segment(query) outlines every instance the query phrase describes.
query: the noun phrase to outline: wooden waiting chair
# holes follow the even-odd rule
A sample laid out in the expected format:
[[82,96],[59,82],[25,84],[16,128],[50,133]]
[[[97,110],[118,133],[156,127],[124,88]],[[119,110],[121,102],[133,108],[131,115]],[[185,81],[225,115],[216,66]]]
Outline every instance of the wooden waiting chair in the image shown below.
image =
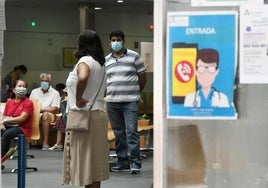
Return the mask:
[[146,153],[154,150],[152,149],[154,148],[150,147],[151,134],[153,133],[153,125],[150,125],[149,122],[151,120],[138,120],[138,131],[141,139],[141,136],[144,136],[144,146],[142,147],[140,147],[140,151],[143,152],[139,155],[142,156],[140,157],[147,158],[147,154]]
[[[32,99],[34,109],[33,114],[32,129],[32,133],[30,137],[28,138],[26,138],[28,143],[29,144],[30,144],[39,140],[40,138],[39,122],[40,120],[40,111],[41,107],[40,103],[36,100]],[[28,155],[27,152],[27,148],[26,151],[26,168],[27,172],[29,170],[37,171],[39,170],[35,167],[31,167],[27,166],[27,158],[34,158],[34,155]],[[19,169],[15,168],[14,168],[10,171],[13,173],[17,171]]]

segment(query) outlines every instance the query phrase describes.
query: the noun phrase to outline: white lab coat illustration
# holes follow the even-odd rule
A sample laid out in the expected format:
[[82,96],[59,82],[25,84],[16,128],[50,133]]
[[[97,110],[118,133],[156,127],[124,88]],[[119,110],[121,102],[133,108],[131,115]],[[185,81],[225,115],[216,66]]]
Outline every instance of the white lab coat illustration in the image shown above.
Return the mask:
[[[226,95],[218,91],[214,90],[212,95],[211,98],[212,102],[212,106],[210,107],[217,107],[226,108],[230,107],[230,105],[228,101],[228,99]],[[200,89],[196,90],[198,91],[188,94],[185,98],[184,103],[184,107],[202,107],[201,104],[201,97],[199,95]]]

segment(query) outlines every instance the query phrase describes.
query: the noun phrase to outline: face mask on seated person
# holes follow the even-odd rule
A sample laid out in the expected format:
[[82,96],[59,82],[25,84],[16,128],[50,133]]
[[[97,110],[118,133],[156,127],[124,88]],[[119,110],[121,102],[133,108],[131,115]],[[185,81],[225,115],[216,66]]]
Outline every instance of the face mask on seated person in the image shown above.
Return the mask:
[[43,90],[47,90],[49,87],[49,83],[47,82],[41,82],[40,85]]
[[16,87],[15,90],[15,94],[21,97],[25,96],[27,92],[27,89],[24,87]]

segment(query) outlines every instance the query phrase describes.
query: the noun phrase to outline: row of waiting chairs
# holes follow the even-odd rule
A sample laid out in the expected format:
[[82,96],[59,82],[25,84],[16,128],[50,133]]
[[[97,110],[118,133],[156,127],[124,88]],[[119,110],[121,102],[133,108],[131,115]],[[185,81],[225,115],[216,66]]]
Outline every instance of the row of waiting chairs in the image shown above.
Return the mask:
[[[33,102],[34,110],[33,115],[32,132],[31,136],[27,139],[28,144],[30,145],[33,143],[37,143],[40,138],[40,131],[39,127],[40,115],[40,107],[41,109],[40,103],[36,100],[32,100]],[[147,99],[147,93],[143,92],[142,93],[141,97],[143,101],[139,106],[139,113],[142,114],[146,113],[151,114],[153,113],[153,95],[152,91],[149,95],[148,100]],[[138,130],[141,136],[142,135],[146,135],[150,134],[153,129],[153,125],[146,125],[144,126],[139,126]],[[108,132],[107,134],[108,140],[110,143],[115,141],[114,135],[111,129],[108,128]],[[27,164],[27,159],[30,158],[34,158],[34,156],[32,155],[27,155],[26,160],[26,170],[30,170],[37,171],[39,170],[35,167],[29,167]],[[10,171],[12,172],[16,172],[18,168],[15,168]],[[1,103],[1,104],[2,109],[5,104],[6,103]]]

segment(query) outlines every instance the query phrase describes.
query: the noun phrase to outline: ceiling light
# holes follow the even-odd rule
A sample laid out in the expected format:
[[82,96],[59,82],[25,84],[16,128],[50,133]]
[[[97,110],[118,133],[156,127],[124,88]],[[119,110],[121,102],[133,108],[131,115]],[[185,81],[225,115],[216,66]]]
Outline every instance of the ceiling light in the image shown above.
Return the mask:
[[117,3],[123,3],[125,1],[123,0],[117,0]]
[[101,7],[96,7],[93,9],[97,10],[101,10],[103,8]]

